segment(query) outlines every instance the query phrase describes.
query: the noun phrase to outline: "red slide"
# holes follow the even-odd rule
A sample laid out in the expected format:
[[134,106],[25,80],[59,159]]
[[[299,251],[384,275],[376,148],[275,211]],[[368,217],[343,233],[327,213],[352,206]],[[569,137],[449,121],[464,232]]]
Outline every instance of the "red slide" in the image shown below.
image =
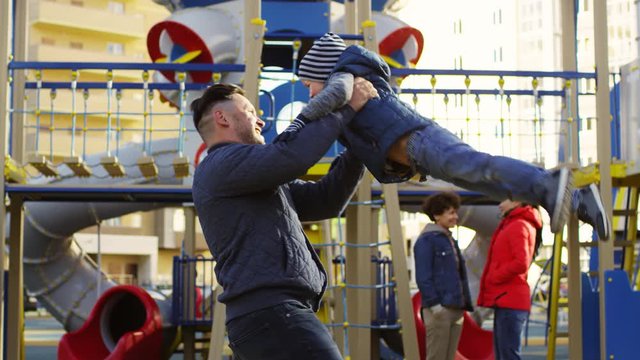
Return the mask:
[[162,319],[158,306],[151,296],[142,288],[126,285],[112,287],[106,291],[97,302],[87,320],[81,328],[74,332],[65,334],[61,339],[58,349],[58,360],[82,360],[93,359],[97,360],[160,359],[162,351]]
[[[492,345],[493,347],[493,333],[483,329],[476,324],[474,320],[465,312],[462,332],[457,351],[456,360],[494,360]],[[426,331],[422,320],[420,311],[421,305],[421,295],[419,291],[413,296],[412,301],[417,332],[420,355],[420,359],[423,360],[426,358],[426,345],[425,341]]]

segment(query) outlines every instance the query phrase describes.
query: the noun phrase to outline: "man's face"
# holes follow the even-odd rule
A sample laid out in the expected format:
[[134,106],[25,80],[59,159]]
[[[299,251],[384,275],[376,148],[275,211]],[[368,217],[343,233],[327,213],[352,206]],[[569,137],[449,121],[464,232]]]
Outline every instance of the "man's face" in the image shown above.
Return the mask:
[[265,142],[264,137],[260,134],[265,124],[257,115],[254,107],[247,98],[238,94],[232,94],[232,100],[225,108],[230,120],[230,126],[231,128],[242,143],[251,144],[264,144]]
[[318,94],[323,88],[324,87],[324,83],[325,82],[304,80],[303,83],[308,89],[309,87],[309,97],[312,98]]

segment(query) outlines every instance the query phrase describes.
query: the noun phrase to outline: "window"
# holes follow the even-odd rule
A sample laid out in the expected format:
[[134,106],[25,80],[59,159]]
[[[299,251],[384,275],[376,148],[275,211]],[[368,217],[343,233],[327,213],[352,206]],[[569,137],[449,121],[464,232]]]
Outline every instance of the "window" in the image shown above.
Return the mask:
[[122,220],[120,217],[116,217],[116,218],[107,219],[103,221],[103,225],[109,227],[117,227],[122,226]]
[[181,232],[185,230],[185,217],[184,210],[182,209],[177,209],[174,211],[173,218],[173,231],[177,232]]
[[42,37],[41,40],[41,44],[46,45],[55,45],[55,39],[47,37]]
[[107,51],[109,54],[116,55],[123,55],[124,53],[124,44],[120,43],[116,43],[111,42],[107,43]]
[[583,11],[589,11],[589,0],[584,0],[583,3]]
[[501,63],[503,60],[503,49],[501,46],[499,49],[499,59]]
[[498,11],[498,23],[501,24],[502,24],[502,12],[500,8]]
[[107,8],[109,11],[110,12],[114,14],[124,14],[124,4],[120,2],[114,1],[109,1],[108,4]]
[[83,43],[81,42],[71,41],[70,43],[70,47],[73,49],[82,50],[83,48]]

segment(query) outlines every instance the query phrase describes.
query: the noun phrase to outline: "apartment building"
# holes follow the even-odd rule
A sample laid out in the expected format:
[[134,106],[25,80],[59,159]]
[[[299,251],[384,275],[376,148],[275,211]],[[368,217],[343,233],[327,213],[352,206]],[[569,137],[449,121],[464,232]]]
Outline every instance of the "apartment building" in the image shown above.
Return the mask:
[[[29,0],[27,11],[27,38],[26,59],[30,61],[128,63],[149,62],[146,43],[147,32],[154,25],[170,15],[167,9],[149,0]],[[85,120],[87,128],[105,129],[110,116],[112,130],[110,150],[114,152],[116,143],[123,144],[130,141],[141,142],[143,137],[145,93],[135,90],[107,94],[107,90],[76,91],[74,95],[67,85],[53,91],[44,88],[26,91],[26,140],[24,146],[25,157],[36,153],[47,156],[57,163],[74,152],[77,156],[106,153],[107,144],[105,131],[81,131]],[[184,214],[181,208],[166,208],[161,210],[133,214],[103,222],[100,228],[102,270],[118,282],[150,286],[171,284],[172,256],[180,254],[184,232]],[[29,71],[26,81],[36,81],[38,76],[45,82],[70,82],[75,78],[83,82],[105,82],[112,75],[114,82],[140,82],[143,75],[141,71],[115,71],[110,75],[104,70],[82,70],[74,74],[68,70],[41,72]],[[178,126],[175,110],[162,103],[156,91],[153,109],[145,108],[150,112],[169,114],[154,116],[155,128],[176,128],[175,132],[155,132],[153,138],[176,137]],[[97,259],[98,227],[92,227],[77,234],[77,241],[93,258]],[[198,225],[197,248],[200,253],[209,254]],[[70,131],[75,112],[76,132]],[[53,144],[50,134],[54,131]],[[33,126],[40,124],[38,131]]]

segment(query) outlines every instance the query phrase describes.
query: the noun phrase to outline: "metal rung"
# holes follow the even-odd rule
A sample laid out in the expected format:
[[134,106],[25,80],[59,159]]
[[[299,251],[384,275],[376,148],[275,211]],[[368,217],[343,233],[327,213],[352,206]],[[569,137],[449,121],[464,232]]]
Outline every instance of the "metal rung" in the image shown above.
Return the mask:
[[569,306],[568,300],[567,302],[559,302],[558,305],[559,308],[568,308]]
[[569,338],[569,332],[559,332],[557,333],[556,334],[556,338]]
[[614,246],[617,247],[625,247],[632,246],[636,243],[634,241],[626,240],[617,240],[615,241],[614,242]]
[[580,242],[580,246],[583,247],[597,247],[598,244],[597,241],[592,241],[590,242]]
[[589,271],[588,274],[590,277],[597,277],[599,275],[599,271],[595,270],[591,271]]
[[630,216],[637,215],[638,213],[638,211],[633,209],[614,209],[613,212],[613,216]]

